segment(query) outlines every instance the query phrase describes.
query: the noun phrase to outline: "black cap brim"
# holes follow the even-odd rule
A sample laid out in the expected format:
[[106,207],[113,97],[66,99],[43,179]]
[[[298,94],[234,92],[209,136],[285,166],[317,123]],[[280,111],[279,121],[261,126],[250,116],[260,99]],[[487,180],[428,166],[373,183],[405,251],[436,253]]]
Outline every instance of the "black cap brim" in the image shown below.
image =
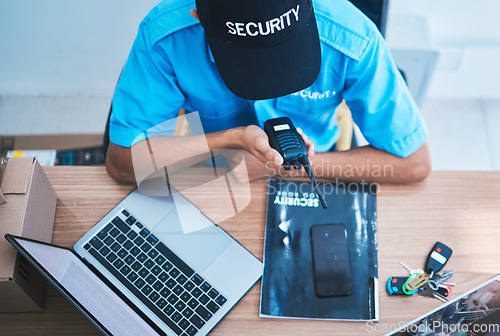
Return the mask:
[[308,23],[292,37],[280,43],[263,48],[251,47],[241,47],[213,37],[207,34],[207,39],[220,74],[227,87],[236,95],[242,98],[250,100],[258,100],[275,98],[299,91],[312,85],[318,76],[321,65],[321,53],[318,33],[314,15],[310,15]]

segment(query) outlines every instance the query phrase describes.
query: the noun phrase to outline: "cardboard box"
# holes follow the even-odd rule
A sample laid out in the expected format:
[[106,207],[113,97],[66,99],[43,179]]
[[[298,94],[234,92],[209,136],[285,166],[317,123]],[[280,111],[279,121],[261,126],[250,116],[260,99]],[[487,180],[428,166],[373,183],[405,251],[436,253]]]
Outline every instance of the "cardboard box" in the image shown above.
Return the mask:
[[46,242],[51,242],[57,199],[56,194],[38,162],[33,158],[0,158],[0,182],[0,186],[5,202],[0,207],[0,312],[15,312],[40,311],[43,301],[45,286],[45,278],[25,260],[7,241],[3,236],[7,233],[30,238]]

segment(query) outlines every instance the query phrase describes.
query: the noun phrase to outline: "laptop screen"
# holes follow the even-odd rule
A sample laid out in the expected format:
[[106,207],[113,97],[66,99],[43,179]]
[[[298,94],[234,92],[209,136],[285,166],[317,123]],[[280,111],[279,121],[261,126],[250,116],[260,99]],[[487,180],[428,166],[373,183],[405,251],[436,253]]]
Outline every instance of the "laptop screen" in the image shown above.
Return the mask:
[[100,330],[115,335],[158,335],[145,321],[116,294],[77,257],[70,250],[25,240],[14,237],[10,237],[16,242],[27,252],[29,261],[33,264],[33,260],[37,262],[41,268],[41,273],[46,277],[65,295],[70,294],[73,298],[68,297],[79,309],[83,307],[87,311],[82,311],[92,322],[96,322],[107,330]]

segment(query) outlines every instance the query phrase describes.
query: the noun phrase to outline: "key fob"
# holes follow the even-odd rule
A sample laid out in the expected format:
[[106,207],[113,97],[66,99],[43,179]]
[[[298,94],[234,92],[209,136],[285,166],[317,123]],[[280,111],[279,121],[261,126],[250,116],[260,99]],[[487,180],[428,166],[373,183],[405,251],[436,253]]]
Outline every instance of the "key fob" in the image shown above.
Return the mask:
[[403,287],[408,279],[408,277],[389,277],[386,284],[386,288],[389,295],[408,295],[404,292]]
[[436,273],[440,271],[445,265],[451,256],[452,252],[451,248],[440,242],[436,242],[429,254],[426,261],[425,268],[424,268],[427,274]]

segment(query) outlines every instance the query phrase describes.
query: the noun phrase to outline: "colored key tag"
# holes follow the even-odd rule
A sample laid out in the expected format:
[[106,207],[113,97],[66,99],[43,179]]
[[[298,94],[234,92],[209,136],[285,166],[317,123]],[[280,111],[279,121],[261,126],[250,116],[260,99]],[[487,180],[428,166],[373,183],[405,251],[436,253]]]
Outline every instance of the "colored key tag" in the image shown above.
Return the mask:
[[409,291],[415,291],[422,286],[426,284],[429,280],[429,275],[424,273],[413,273],[408,279],[405,283],[406,289]]
[[405,293],[407,295],[412,295],[418,291],[418,289],[414,290],[410,290],[407,286],[408,281],[412,279],[412,276],[410,276],[405,282],[402,287],[403,293]]
[[437,291],[435,291],[445,297],[447,297],[451,294],[452,290],[450,286],[443,285],[439,285],[439,287]]
[[425,268],[426,273],[431,275],[431,277],[435,273],[440,271],[445,265],[451,256],[452,251],[449,247],[442,243],[436,242],[429,254],[426,261]]

